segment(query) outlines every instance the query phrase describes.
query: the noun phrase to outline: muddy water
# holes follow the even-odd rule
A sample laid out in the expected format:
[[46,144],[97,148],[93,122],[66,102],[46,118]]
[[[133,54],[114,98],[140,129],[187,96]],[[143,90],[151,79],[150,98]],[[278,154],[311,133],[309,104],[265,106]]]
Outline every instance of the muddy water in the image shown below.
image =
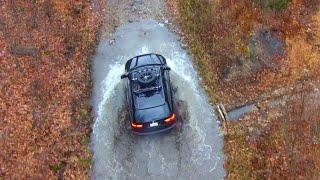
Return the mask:
[[[145,20],[132,23],[119,27],[115,34],[115,41],[106,40],[101,42],[94,60],[94,84],[93,101],[95,122],[93,126],[92,145],[94,156],[94,164],[93,173],[94,179],[219,179],[223,179],[225,172],[223,168],[224,155],[222,151],[223,143],[223,138],[220,133],[217,120],[207,100],[206,96],[197,81],[197,75],[187,54],[181,47],[177,36],[169,32],[164,25],[152,20]],[[176,90],[175,97],[180,119],[178,127],[167,133],[143,137],[132,135],[126,117],[124,90],[124,83],[119,77],[124,71],[124,64],[129,58],[144,53],[158,53],[163,55],[171,69],[172,84]]]

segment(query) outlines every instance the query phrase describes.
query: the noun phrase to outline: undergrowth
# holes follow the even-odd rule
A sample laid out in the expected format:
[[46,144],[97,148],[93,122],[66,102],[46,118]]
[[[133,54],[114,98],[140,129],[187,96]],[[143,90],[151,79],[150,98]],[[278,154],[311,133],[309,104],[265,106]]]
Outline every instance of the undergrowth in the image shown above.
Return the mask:
[[291,1],[292,0],[255,0],[253,1],[262,7],[265,8],[269,8],[279,10],[284,9],[288,6]]

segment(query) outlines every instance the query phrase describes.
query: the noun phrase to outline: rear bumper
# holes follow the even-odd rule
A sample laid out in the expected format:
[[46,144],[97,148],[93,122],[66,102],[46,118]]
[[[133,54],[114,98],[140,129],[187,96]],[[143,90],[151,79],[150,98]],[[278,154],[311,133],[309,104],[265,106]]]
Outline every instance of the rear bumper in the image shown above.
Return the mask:
[[169,126],[162,128],[155,129],[153,130],[154,129],[149,130],[147,129],[144,131],[138,131],[140,132],[132,130],[133,133],[137,135],[149,135],[156,134],[171,130],[173,128],[176,126],[176,122],[175,122]]

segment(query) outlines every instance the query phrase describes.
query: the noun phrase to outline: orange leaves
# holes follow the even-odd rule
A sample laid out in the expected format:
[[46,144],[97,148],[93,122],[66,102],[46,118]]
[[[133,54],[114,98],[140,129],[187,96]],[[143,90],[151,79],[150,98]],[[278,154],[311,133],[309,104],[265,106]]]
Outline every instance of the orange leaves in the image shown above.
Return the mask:
[[[42,1],[23,1],[5,2],[1,5],[4,16],[0,18],[1,31],[0,36],[0,80],[0,162],[1,166],[0,176],[5,178],[22,179],[46,179],[61,176],[74,177],[81,179],[90,177],[90,166],[84,166],[69,158],[74,157],[81,159],[90,159],[92,154],[85,148],[89,144],[83,144],[81,140],[89,137],[91,120],[90,113],[90,106],[87,102],[90,97],[90,80],[85,72],[90,72],[88,64],[96,42],[98,28],[101,21],[100,11],[96,13],[91,12],[91,5],[89,1],[80,0],[73,4],[67,1],[40,0]],[[88,29],[87,33],[88,39],[84,47],[82,37],[84,28]],[[65,163],[68,164],[63,168],[57,166]],[[94,27],[87,22],[95,22]],[[33,53],[36,49],[37,53]]]
[[313,91],[308,93],[296,94],[290,97],[290,99],[270,108],[268,104],[258,111],[249,114],[240,121],[229,123],[229,128],[225,135],[225,151],[228,157],[226,163],[226,167],[229,173],[227,179],[243,178],[247,179],[250,177],[256,179],[293,179],[297,178],[308,179],[312,179],[317,176],[320,168],[319,145],[320,136],[319,131],[320,124],[319,111],[320,106],[319,95]]
[[[194,56],[196,65],[203,80],[205,89],[213,100],[222,101],[232,107],[265,98],[279,98],[286,95],[292,98],[285,106],[271,109],[263,107],[264,111],[252,113],[239,122],[231,122],[231,127],[225,135],[225,151],[228,157],[226,164],[229,179],[319,179],[320,166],[319,145],[320,134],[319,129],[320,114],[319,99],[314,102],[310,101],[316,97],[308,97],[307,104],[301,106],[302,100],[291,92],[291,88],[310,93],[309,87],[300,87],[302,80],[307,80],[311,84],[315,82],[315,86],[319,87],[320,51],[320,13],[318,0],[292,0],[287,8],[280,10],[264,9],[258,6],[251,0],[205,0],[211,7],[198,5],[202,1],[187,0],[179,1],[175,4],[168,0],[174,13],[178,17],[189,45],[190,50]],[[285,52],[283,57],[276,56],[273,61],[280,65],[274,69],[263,69],[258,72],[248,71],[248,58],[249,54],[248,43],[253,31],[260,28],[269,28],[277,32],[276,36],[285,41]],[[306,109],[303,115],[299,114],[301,107]],[[270,106],[267,101],[265,107]],[[209,9],[212,13],[206,13]]]

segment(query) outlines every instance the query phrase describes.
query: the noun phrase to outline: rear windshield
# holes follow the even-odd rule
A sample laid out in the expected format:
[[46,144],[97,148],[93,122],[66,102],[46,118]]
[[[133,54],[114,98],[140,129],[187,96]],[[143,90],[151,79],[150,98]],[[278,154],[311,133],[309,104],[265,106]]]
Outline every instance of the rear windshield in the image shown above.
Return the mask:
[[161,92],[163,91],[158,91],[154,92],[150,92],[144,93],[137,95],[134,97],[134,101],[136,109],[140,109],[139,110],[151,108],[163,105],[165,104],[165,98],[163,93]]

